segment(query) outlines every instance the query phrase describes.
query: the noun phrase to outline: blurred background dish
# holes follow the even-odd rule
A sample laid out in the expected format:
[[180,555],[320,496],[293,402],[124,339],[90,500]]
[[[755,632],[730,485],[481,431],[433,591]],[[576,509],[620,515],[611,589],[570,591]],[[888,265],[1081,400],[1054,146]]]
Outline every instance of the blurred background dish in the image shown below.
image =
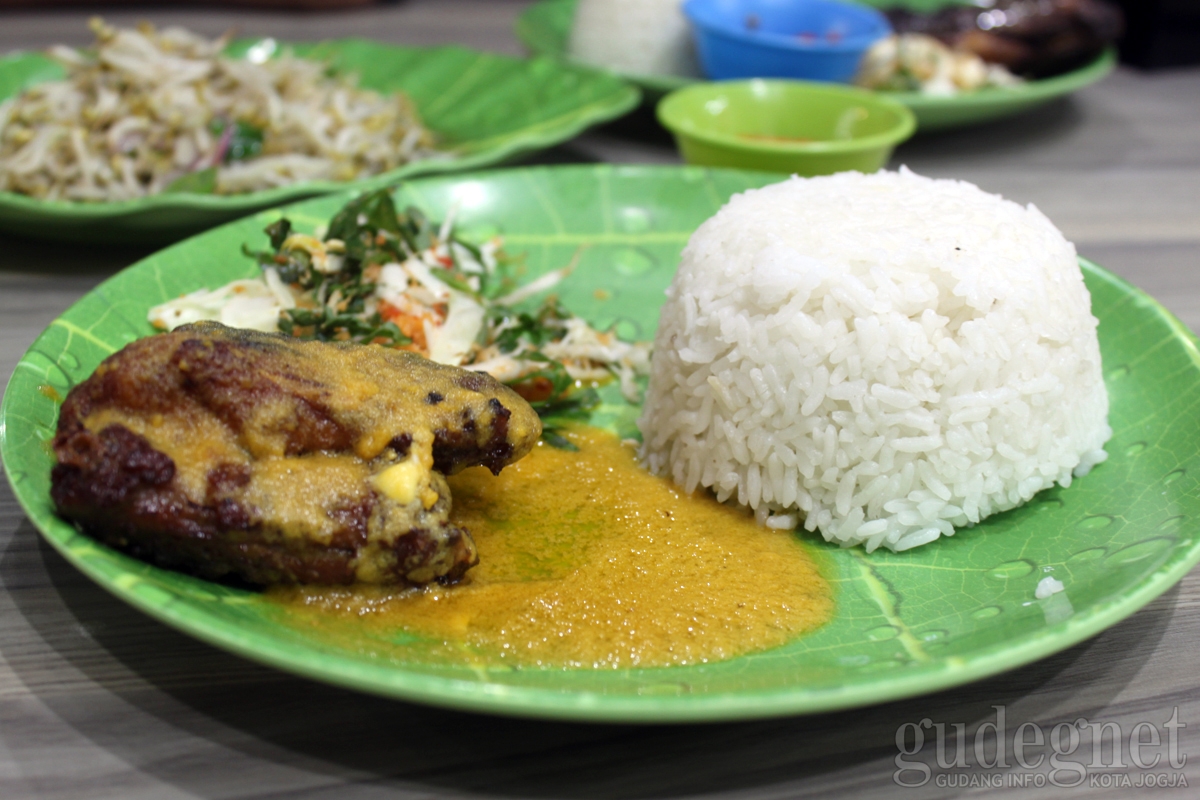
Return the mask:
[[301,58],[267,38],[240,56],[227,52],[232,36],[204,37],[180,26],[113,26],[96,17],[88,24],[96,39],[86,47],[52,46],[44,53],[67,73],[60,79],[35,83],[0,105],[0,189],[47,201],[116,202],[178,191],[226,195],[250,193],[310,180],[352,181],[387,172],[411,162],[446,157],[446,153],[403,91],[379,92],[358,87],[354,73],[331,72],[325,60]]
[[1116,42],[1124,29],[1121,8],[1106,0],[985,0],[969,3],[922,0],[886,0],[887,15],[896,32],[927,34],[957,51],[974,54],[988,63],[1003,66],[1014,74],[1032,80],[1056,76],[1085,66]]
[[811,176],[850,170],[873,172],[883,167],[897,144],[909,138],[916,130],[915,116],[903,105],[876,93],[852,87],[804,81],[753,79],[749,80],[698,84],[669,93],[657,106],[658,120],[673,133],[681,153],[687,163],[790,173]]
[[705,75],[715,80],[761,77],[786,78],[849,83],[854,80],[863,56],[871,45],[891,33],[891,26],[881,13],[867,6],[831,0],[686,0],[681,7],[691,26],[698,55]]
[[[494,164],[571,139],[589,126],[621,116],[639,104],[640,90],[610,74],[585,68],[561,66],[542,59],[526,60],[459,47],[424,48],[400,47],[362,39],[346,39],[319,43],[289,44],[271,42],[274,50],[292,49],[299,56],[327,62],[333,71],[357,73],[360,86],[381,91],[402,91],[411,98],[428,127],[435,132],[450,157],[413,162],[375,176],[347,182],[311,181],[233,195],[187,192],[160,194],[126,201],[91,203],[39,199],[12,192],[0,192],[0,230],[34,237],[99,242],[169,242],[254,211],[297,199],[345,189],[369,189],[418,175],[444,173]],[[63,77],[60,64],[38,53],[19,53],[0,60],[0,102],[35,84]],[[230,45],[230,53],[241,56],[264,40],[241,40]]]
[[[897,91],[891,96],[913,109],[921,131],[967,126],[1018,114],[1075,91],[1105,77],[1116,63],[1116,55],[1110,38],[1107,46],[1076,57],[1074,63],[1082,65],[1052,77],[1038,77],[1008,86],[988,86],[975,92],[931,93],[918,90]],[[568,46],[578,0],[543,0],[525,9],[514,26],[517,37],[530,52],[570,61],[574,60]],[[950,0],[866,0],[861,4],[878,8],[903,7],[895,13],[909,20],[902,25],[906,31],[913,30],[917,19],[933,19],[941,8],[962,6]],[[609,67],[642,88],[649,100],[701,79],[700,74],[640,74]],[[991,4],[988,9],[973,8],[976,24],[985,10],[990,15],[998,4],[1011,4],[1019,0],[982,0]],[[1045,6],[1062,16],[1067,4],[1054,0]],[[987,16],[994,38],[1008,34],[992,23],[996,17]],[[1106,36],[1114,34],[1109,25]],[[955,37],[947,32],[947,38],[953,41]]]
[[647,76],[668,75],[699,77],[700,73],[687,20],[681,11],[681,0],[579,0],[569,26],[570,33],[566,49],[573,61],[622,73]]
[[918,91],[892,92],[887,95],[911,109],[917,117],[919,131],[926,132],[964,127],[1015,116],[1071,94],[1102,79],[1113,71],[1117,63],[1117,51],[1110,49],[1103,52],[1090,63],[1079,69],[1051,78],[1025,82],[1008,87],[982,90],[975,92],[952,94],[931,94]]
[[[606,5],[613,9],[638,6],[639,0],[543,0],[530,6],[519,15],[514,26],[514,33],[529,52],[571,62],[587,58],[578,48],[591,49],[585,40],[609,38],[619,46],[626,31],[625,25],[634,18],[609,12],[604,14],[603,20],[617,22],[620,26],[609,31],[608,38],[599,32],[572,35],[578,9],[587,9],[581,3]],[[611,60],[603,67],[637,84],[651,100],[702,78],[693,54],[689,60],[693,68],[687,71],[649,72]],[[690,40],[685,39],[686,21],[679,7],[683,0],[673,0],[675,20],[667,34],[674,42],[653,47],[659,51],[673,50],[676,46],[691,47]],[[662,0],[650,0],[657,5]]]

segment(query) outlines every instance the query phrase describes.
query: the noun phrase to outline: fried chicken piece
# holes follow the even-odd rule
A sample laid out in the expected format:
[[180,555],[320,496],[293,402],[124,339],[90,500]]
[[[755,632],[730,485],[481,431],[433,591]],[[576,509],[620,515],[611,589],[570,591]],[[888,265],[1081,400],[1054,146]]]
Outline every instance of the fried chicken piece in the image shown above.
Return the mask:
[[526,454],[541,435],[541,422],[526,401],[488,375],[436,364],[412,353],[375,346],[310,342],[202,322],[136,341],[109,358],[64,400],[53,445],[58,462],[53,469],[51,494],[60,514],[100,541],[154,563],[213,579],[232,579],[260,585],[283,583],[349,584],[353,582],[415,584],[456,581],[478,560],[470,534],[448,522],[452,499],[444,476],[476,464],[496,472]]

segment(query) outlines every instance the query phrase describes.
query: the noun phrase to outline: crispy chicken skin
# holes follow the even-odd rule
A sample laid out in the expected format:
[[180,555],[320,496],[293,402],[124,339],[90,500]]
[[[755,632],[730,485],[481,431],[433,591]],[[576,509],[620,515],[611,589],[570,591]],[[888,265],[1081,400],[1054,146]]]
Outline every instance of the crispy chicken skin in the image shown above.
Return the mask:
[[456,581],[478,560],[470,534],[447,521],[452,501],[444,476],[476,464],[496,472],[526,454],[541,435],[540,419],[521,397],[489,376],[437,364],[411,353],[381,347],[307,342],[204,322],[132,343],[103,362],[63,403],[55,439],[51,494],[60,514],[100,541],[157,564],[206,577],[251,583],[414,584]]

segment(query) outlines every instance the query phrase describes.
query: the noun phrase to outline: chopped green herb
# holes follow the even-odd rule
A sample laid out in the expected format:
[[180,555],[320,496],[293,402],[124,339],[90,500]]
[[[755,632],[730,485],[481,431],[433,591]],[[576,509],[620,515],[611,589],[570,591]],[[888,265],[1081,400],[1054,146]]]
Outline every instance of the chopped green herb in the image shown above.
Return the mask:
[[210,131],[224,143],[224,149],[220,156],[221,163],[227,164],[254,158],[261,153],[264,142],[264,130],[240,120],[233,122],[232,127],[226,119],[214,119],[210,125]]

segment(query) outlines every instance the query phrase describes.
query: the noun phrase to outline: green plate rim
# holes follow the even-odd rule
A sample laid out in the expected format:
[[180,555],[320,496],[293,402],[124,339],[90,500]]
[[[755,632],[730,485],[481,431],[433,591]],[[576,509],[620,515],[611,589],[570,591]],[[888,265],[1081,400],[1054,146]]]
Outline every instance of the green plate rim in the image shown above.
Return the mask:
[[[571,692],[466,681],[374,665],[349,664],[334,655],[310,649],[305,662],[297,663],[289,657],[287,643],[258,640],[253,647],[224,628],[205,627],[175,604],[158,605],[100,574],[101,570],[76,557],[66,545],[81,534],[72,531],[66,538],[49,530],[34,514],[30,494],[5,471],[15,496],[40,533],[62,556],[109,592],[152,617],[201,640],[257,662],[331,684],[407,700],[470,711],[574,721],[655,723],[741,720],[841,710],[943,690],[1015,668],[1075,645],[1133,614],[1177,583],[1200,559],[1200,538],[1174,553],[1130,591],[1094,603],[1070,617],[1017,638],[976,648],[972,655],[908,668],[903,674],[888,674],[885,680],[821,690],[800,687],[678,696],[616,697],[597,692]],[[1164,323],[1187,352],[1191,367],[1200,373],[1200,343],[1195,335],[1155,299],[1082,256],[1080,266],[1094,278],[1108,284]],[[633,175],[697,169],[687,167],[588,165],[562,168],[542,167],[525,171],[563,169]],[[15,450],[6,425],[14,398],[7,390],[0,406],[0,457],[10,464]],[[125,273],[111,277],[70,308],[67,314]],[[756,175],[742,171],[705,169],[708,175]],[[481,180],[500,172],[486,171],[462,176],[462,180]],[[23,363],[48,333],[43,332],[22,359]],[[167,250],[190,248],[190,239]],[[127,269],[133,270],[153,259],[152,255]]]
[[[921,113],[947,111],[994,110],[1011,104],[1011,109],[988,115],[988,119],[1015,114],[1031,106],[1071,93],[1101,79],[1114,69],[1117,62],[1117,51],[1110,47],[1089,63],[1073,71],[1042,80],[1032,81],[1010,88],[995,88],[948,97],[923,94],[919,92],[879,92],[907,106],[918,115],[918,130],[944,129],[970,125],[985,119],[921,124]],[[514,34],[532,54],[560,59],[567,64],[577,64],[566,57],[565,32],[556,30],[551,23],[554,15],[569,6],[573,6],[579,0],[539,0],[524,10],[514,25]],[[641,74],[609,71],[653,93],[663,94],[704,80],[699,78]]]
[[[557,117],[537,122],[514,132],[467,141],[464,155],[452,159],[416,161],[381,174],[349,182],[315,181],[290,184],[262,191],[232,195],[197,194],[186,192],[153,195],[132,200],[98,203],[37,199],[14,192],[0,191],[0,216],[11,211],[66,223],[77,221],[90,223],[134,217],[146,212],[177,209],[211,211],[237,215],[306,198],[343,191],[362,191],[386,186],[418,176],[473,170],[503,162],[512,157],[567,141],[593,125],[612,120],[637,107],[641,100],[641,89],[610,73],[575,64],[566,67],[591,81],[612,84],[608,93]],[[348,37],[314,42],[278,41],[278,47],[320,48],[334,52],[365,45],[397,53],[422,53],[434,58],[443,54],[463,54],[525,64],[527,69],[537,61],[455,45],[420,47],[395,45],[361,37]],[[39,53],[19,52],[0,57],[0,74]],[[248,40],[239,40],[230,46],[244,46]]]

